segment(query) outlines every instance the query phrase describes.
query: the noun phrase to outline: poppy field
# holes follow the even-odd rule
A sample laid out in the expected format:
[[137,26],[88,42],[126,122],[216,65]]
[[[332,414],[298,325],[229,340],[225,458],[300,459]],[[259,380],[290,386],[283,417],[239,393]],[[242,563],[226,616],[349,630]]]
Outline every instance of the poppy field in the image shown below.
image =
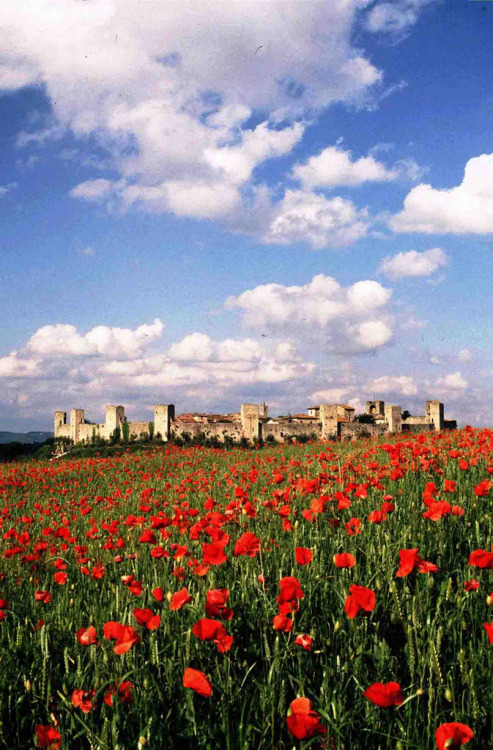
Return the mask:
[[184,748],[242,750],[308,748],[339,750],[493,748],[493,553],[492,549],[493,431],[466,430],[345,443],[332,442],[233,450],[168,446],[115,457],[5,464],[0,469],[1,522],[0,579],[0,747],[105,750]]

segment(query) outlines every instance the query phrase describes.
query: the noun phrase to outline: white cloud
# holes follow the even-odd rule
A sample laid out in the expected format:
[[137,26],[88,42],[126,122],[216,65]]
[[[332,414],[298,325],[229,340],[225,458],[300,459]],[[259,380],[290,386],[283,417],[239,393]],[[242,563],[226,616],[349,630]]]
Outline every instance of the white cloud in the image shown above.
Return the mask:
[[226,301],[227,309],[241,309],[244,324],[264,330],[289,331],[290,336],[295,336],[303,340],[307,337],[319,340],[321,345],[337,351],[361,351],[375,349],[391,340],[392,331],[387,308],[392,292],[375,281],[367,280],[358,282],[347,288],[342,287],[334,278],[320,274],[303,286],[285,286],[277,284],[260,285]]
[[351,151],[344,151],[334,145],[325,149],[317,155],[311,157],[305,164],[296,164],[293,169],[292,176],[306,187],[310,188],[317,187],[334,187],[340,185],[356,186],[371,181],[392,181],[398,177],[398,171],[388,170],[384,164],[375,160],[373,156],[365,156],[353,161]]
[[368,231],[368,213],[366,209],[358,210],[351,201],[340,197],[329,198],[305,190],[287,190],[283,199],[277,206],[274,216],[262,240],[267,243],[284,245],[299,241],[308,242],[316,249],[328,246],[337,247],[348,245],[365,236]]
[[403,211],[392,217],[389,222],[392,229],[397,232],[420,232],[431,234],[458,233],[488,234],[493,232],[493,154],[483,154],[468,161],[465,168],[463,181],[459,186],[448,189],[436,189],[428,184],[421,184],[413,188],[405,198]]
[[77,356],[108,355],[118,358],[129,358],[138,356],[151,340],[161,337],[164,325],[157,317],[152,324],[139,326],[135,330],[115,327],[101,326],[95,327],[85,334],[80,334],[74,325],[66,324],[60,324],[48,325],[38,329],[28,342],[26,347],[28,351],[35,355],[46,356],[59,356],[73,355]]
[[37,363],[35,359],[19,357],[17,352],[13,352],[10,354],[0,358],[0,377],[5,378],[9,378],[28,377],[36,374],[37,368]]
[[18,187],[18,183],[14,182],[3,185],[0,185],[0,198],[6,195],[11,192],[14,188]]
[[[357,104],[370,101],[372,87],[382,81],[382,74],[352,41],[354,25],[369,0],[347,0],[330,3],[311,3],[308,13],[305,0],[220,3],[216,2],[190,3],[147,0],[144,14],[138,4],[123,1],[101,0],[86,3],[62,0],[39,0],[35,15],[30,0],[19,0],[6,6],[0,18],[0,34],[9,39],[0,68],[0,87],[12,90],[28,85],[42,85],[51,103],[53,119],[40,130],[27,130],[19,136],[19,145],[30,148],[61,137],[67,129],[81,139],[93,135],[108,154],[108,162],[118,175],[117,180],[88,180],[72,189],[72,196],[89,200],[117,200],[155,210],[202,218],[241,216],[241,187],[249,183],[255,168],[269,159],[289,153],[303,135],[303,122],[334,102]],[[257,117],[262,112],[264,120],[253,129],[247,124],[252,114]]]
[[375,5],[366,16],[365,23],[367,30],[375,33],[378,32],[401,35],[417,22],[420,13],[424,7],[436,1],[437,0],[394,0],[391,2],[381,2]]
[[99,178],[98,179],[90,180],[79,184],[70,191],[70,195],[73,197],[82,198],[88,201],[94,201],[106,196],[113,191],[114,185],[110,180]]
[[180,361],[199,362],[215,361],[220,362],[251,362],[260,359],[264,354],[264,350],[257,340],[251,339],[236,340],[228,339],[218,342],[214,341],[206,334],[196,332],[185,336],[182,340],[171,345],[168,353],[171,359]]
[[88,257],[94,257],[95,255],[95,248],[91,246],[86,247],[81,250],[82,254]]
[[412,376],[390,376],[386,375],[372,380],[366,387],[368,392],[377,394],[377,395],[390,393],[393,394],[401,394],[407,396],[416,396],[418,393],[418,386]]
[[436,380],[436,386],[442,393],[446,393],[450,396],[454,396],[457,392],[461,392],[468,387],[468,382],[464,379],[459,371],[439,378]]
[[458,353],[458,358],[459,362],[464,363],[468,363],[472,361],[473,359],[473,355],[471,351],[467,349],[463,349]]
[[378,269],[393,280],[399,280],[405,277],[417,277],[428,276],[441,267],[446,266],[448,258],[445,252],[440,248],[433,248],[422,252],[412,250],[408,252],[401,252],[393,256],[388,256],[383,259]]
[[317,405],[324,403],[346,403],[349,395],[353,389],[346,387],[335,387],[316,391],[310,395],[310,404]]

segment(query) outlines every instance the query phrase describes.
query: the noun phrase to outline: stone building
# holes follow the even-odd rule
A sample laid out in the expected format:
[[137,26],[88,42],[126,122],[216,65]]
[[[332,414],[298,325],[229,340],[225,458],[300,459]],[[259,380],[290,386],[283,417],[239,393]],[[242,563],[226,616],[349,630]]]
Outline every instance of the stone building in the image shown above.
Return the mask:
[[266,404],[242,404],[239,413],[226,414],[184,413],[175,417],[175,407],[171,404],[161,404],[154,407],[154,421],[126,421],[124,406],[106,405],[105,423],[93,423],[86,420],[84,409],[71,409],[69,423],[65,411],[55,411],[54,433],[56,438],[63,437],[71,439],[74,443],[89,442],[95,437],[110,439],[116,431],[134,438],[149,437],[151,430],[154,436],[166,441],[173,437],[180,437],[190,440],[199,436],[218,439],[221,443],[227,440],[238,442],[245,437],[250,443],[273,440],[280,442],[295,438],[342,439],[362,435],[381,435],[387,433],[426,432],[457,428],[455,420],[445,420],[443,403],[436,401],[426,401],[424,415],[403,417],[400,405],[386,404],[382,401],[367,401],[366,414],[374,418],[370,423],[356,421],[353,407],[346,404],[324,404],[308,408],[308,413],[285,417],[269,418]]

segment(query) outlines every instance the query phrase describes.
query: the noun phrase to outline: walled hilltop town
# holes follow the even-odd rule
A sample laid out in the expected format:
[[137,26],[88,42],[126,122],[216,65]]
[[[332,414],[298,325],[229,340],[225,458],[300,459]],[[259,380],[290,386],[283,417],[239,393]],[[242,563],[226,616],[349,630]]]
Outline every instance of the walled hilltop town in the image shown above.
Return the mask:
[[366,401],[366,417],[361,421],[357,421],[354,408],[346,404],[324,404],[308,407],[306,413],[279,417],[269,417],[267,404],[241,404],[240,412],[227,414],[197,413],[185,413],[175,416],[175,406],[171,404],[161,404],[154,407],[154,421],[126,421],[124,406],[107,405],[104,423],[92,423],[85,419],[85,411],[81,409],[72,409],[67,423],[67,412],[55,411],[54,438],[68,438],[74,443],[87,443],[96,438],[112,439],[116,431],[132,440],[153,437],[167,441],[176,437],[192,439],[200,435],[223,442],[247,440],[251,443],[263,440],[281,442],[303,437],[322,439],[349,439],[353,437],[405,432],[415,433],[457,428],[456,420],[445,420],[443,402],[426,400],[424,416],[412,416],[398,405],[386,405],[383,400]]

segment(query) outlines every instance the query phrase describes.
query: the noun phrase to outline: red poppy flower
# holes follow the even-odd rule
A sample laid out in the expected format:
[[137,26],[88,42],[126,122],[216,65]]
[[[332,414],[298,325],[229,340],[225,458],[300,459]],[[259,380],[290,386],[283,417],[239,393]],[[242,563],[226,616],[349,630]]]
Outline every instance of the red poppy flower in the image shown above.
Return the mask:
[[54,581],[59,585],[65,585],[67,581],[68,575],[67,577],[67,573],[63,572],[56,572],[54,575]]
[[164,597],[164,593],[162,588],[161,587],[157,587],[152,590],[152,594],[156,600],[156,601],[161,602],[163,601]]
[[139,539],[140,544],[141,543],[145,543],[156,544],[157,542],[157,538],[154,532],[150,530],[144,530]]
[[399,568],[396,574],[397,577],[405,577],[411,573],[415,568],[421,573],[435,572],[438,570],[437,566],[432,563],[426,562],[418,553],[418,548],[412,548],[414,549],[402,550],[399,553]]
[[349,619],[352,619],[362,610],[369,612],[374,610],[376,602],[376,596],[374,592],[366,587],[355,585],[350,585],[350,596],[347,597],[344,608],[344,612],[346,613]]
[[446,501],[441,501],[437,502],[431,502],[428,507],[428,510],[422,514],[424,518],[436,522],[446,515],[448,515],[452,510],[451,504]]
[[295,644],[301,646],[304,650],[311,651],[312,647],[312,638],[307,634],[299,634],[295,640]]
[[336,567],[341,568],[351,568],[355,566],[356,561],[354,556],[350,553],[340,553],[334,555],[333,560]]
[[284,577],[280,580],[279,584],[281,591],[277,598],[278,605],[280,604],[304,598],[304,593],[298,580],[294,577],[288,577]]
[[380,510],[375,510],[370,513],[368,517],[368,521],[375,524],[379,524],[383,522],[387,519],[387,515],[384,511]]
[[293,624],[291,618],[284,614],[277,614],[273,619],[273,629],[278,630],[285,632],[291,632]]
[[61,743],[61,734],[55,729],[53,727],[41,725],[36,725],[36,731],[38,747],[47,748],[50,750],[59,750]]
[[37,590],[39,591],[35,591],[34,597],[36,601],[41,602],[47,604],[51,602],[51,594],[47,591]]
[[189,603],[192,601],[192,597],[188,593],[186,586],[179,591],[174,593],[171,598],[170,605],[170,609],[173,611],[177,611],[181,609],[184,605]]
[[295,555],[296,561],[299,565],[305,565],[311,562],[312,558],[313,558],[313,554],[312,550],[308,548],[296,547],[295,551]]
[[220,639],[227,633],[222,623],[216,620],[207,618],[202,618],[195,623],[192,630],[193,634],[201,640],[215,640]]
[[71,701],[74,707],[79,708],[86,714],[93,710],[94,706],[94,699],[96,694],[96,690],[92,689],[88,691],[85,691],[81,689],[78,689],[73,691],[71,698]]
[[483,627],[485,630],[488,636],[489,642],[491,645],[493,642],[493,623],[483,623]]
[[223,620],[231,620],[234,614],[232,609],[225,605],[229,598],[229,589],[213,589],[206,592],[206,603],[205,608],[207,616],[211,618],[219,617]]
[[401,705],[404,700],[404,695],[398,682],[389,682],[387,683],[374,683],[365,690],[364,695],[366,698],[378,706],[387,708],[396,705]]
[[493,552],[489,552],[482,549],[478,549],[470,554],[468,565],[471,566],[475,566],[482,569],[493,569]]
[[290,705],[291,714],[286,719],[287,726],[291,735],[300,740],[309,739],[318,735],[322,735],[326,734],[327,730],[319,721],[320,717],[318,713],[312,710],[312,702],[306,698],[296,698]]
[[476,497],[482,497],[488,495],[490,488],[492,483],[488,480],[484,480],[475,486],[474,490]]
[[203,559],[203,563],[209,565],[221,565],[228,559],[225,553],[222,545],[218,543],[214,543],[210,544],[205,543],[202,545]]
[[210,566],[204,564],[204,563],[200,563],[195,567],[193,572],[198,576],[204,576],[208,573]]
[[437,750],[455,750],[468,742],[473,738],[474,734],[470,727],[464,724],[455,722],[445,723],[439,726],[436,731],[435,736]]
[[141,609],[136,608],[132,611],[136,620],[139,625],[145,625],[147,629],[154,630],[158,628],[160,624],[161,619],[159,614],[154,614],[149,608]]
[[111,621],[104,624],[104,637],[109,640],[113,639],[117,640],[113,649],[116,654],[123,654],[128,652],[132,646],[140,642],[140,638],[137,632],[133,627],[125,626],[117,622]]
[[110,707],[114,704],[114,696],[118,695],[121,703],[131,703],[133,700],[133,683],[127,680],[119,683],[116,683],[109,688],[105,694],[104,701]]
[[77,639],[79,643],[86,646],[96,644],[97,646],[98,642],[96,635],[96,630],[92,625],[87,628],[82,628],[78,629],[77,634]]
[[235,544],[234,551],[234,556],[243,556],[255,557],[260,550],[261,543],[254,533],[250,532],[246,532],[239,537]]
[[471,592],[469,591],[477,590],[480,586],[480,582],[473,578],[464,582],[464,588],[466,592]]
[[358,518],[351,518],[345,525],[347,533],[350,536],[361,533],[361,520]]
[[212,690],[211,683],[203,672],[190,668],[186,668],[183,677],[183,686],[194,690],[199,694],[205,697],[210,697]]

